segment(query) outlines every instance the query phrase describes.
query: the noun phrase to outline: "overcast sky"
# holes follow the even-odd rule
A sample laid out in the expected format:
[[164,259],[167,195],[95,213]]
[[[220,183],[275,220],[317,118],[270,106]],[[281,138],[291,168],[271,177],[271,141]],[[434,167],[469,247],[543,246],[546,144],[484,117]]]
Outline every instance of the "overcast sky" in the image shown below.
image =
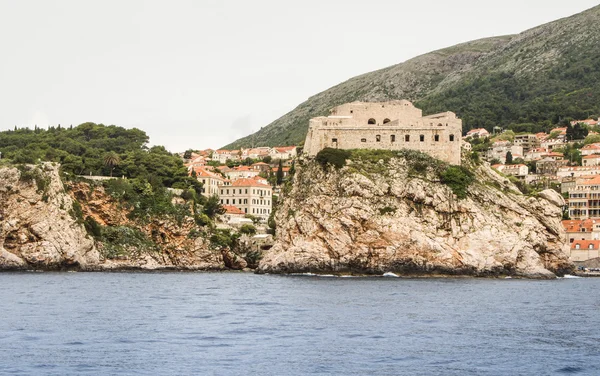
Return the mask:
[[507,0],[494,2],[466,0],[445,1],[353,0],[304,0],[293,2],[278,0],[128,0],[0,0],[0,131],[17,126],[77,125],[85,121],[139,128],[150,134],[152,144],[163,144],[170,150],[217,148],[257,130],[291,110],[310,96],[357,75],[392,65],[433,50],[484,37],[517,33],[544,23],[580,12],[596,5],[593,0],[548,1]]

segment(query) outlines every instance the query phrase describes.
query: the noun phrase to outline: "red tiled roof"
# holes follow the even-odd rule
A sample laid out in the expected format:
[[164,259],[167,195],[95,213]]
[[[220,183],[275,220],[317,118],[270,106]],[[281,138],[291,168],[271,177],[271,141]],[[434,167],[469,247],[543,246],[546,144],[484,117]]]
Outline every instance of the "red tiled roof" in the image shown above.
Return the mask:
[[600,218],[598,219],[573,220],[563,220],[562,223],[563,226],[567,232],[582,232],[581,229],[585,227],[586,232],[591,232],[595,223],[600,223]]
[[232,183],[232,186],[253,187],[258,187],[271,188],[271,186],[260,183],[253,179],[243,178],[241,178]]
[[297,148],[295,147],[297,146],[287,146],[283,147],[275,147],[273,148],[279,152],[286,152],[291,151]]
[[[600,247],[600,240],[575,240],[571,245],[571,250],[580,249],[591,249],[598,250]],[[575,247],[579,244],[579,248]],[[590,248],[590,245],[592,245],[592,248]]]
[[228,205],[223,205],[224,210],[225,209],[227,214],[245,214],[245,212],[238,208],[234,206]]
[[592,179],[586,182],[582,183],[582,185],[600,185],[600,176],[597,176]]

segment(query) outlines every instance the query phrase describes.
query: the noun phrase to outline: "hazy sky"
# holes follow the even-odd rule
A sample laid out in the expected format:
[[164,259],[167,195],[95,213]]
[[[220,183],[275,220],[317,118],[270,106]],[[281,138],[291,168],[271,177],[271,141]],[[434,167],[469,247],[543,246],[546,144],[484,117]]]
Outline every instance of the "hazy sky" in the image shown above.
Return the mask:
[[171,0],[167,1],[109,0],[0,0],[0,131],[18,126],[76,125],[86,121],[140,128],[149,134],[152,144],[162,144],[174,152],[192,148],[217,148],[259,129],[292,109],[312,95],[354,76],[401,62],[426,52],[479,38],[520,32],[537,25],[580,12],[596,5],[593,0],[507,0],[494,2],[466,0],[445,1],[353,0],[305,0],[293,2],[278,0]]

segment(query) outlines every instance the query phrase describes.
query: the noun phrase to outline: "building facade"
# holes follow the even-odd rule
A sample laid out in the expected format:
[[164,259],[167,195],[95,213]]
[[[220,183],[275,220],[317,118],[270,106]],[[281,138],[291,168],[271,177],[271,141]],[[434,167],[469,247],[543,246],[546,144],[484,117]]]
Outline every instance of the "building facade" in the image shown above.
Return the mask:
[[229,186],[221,186],[219,194],[221,204],[235,206],[246,214],[250,214],[266,221],[271,213],[272,201],[272,187],[261,183],[253,179],[246,179],[242,178],[235,181]]
[[421,151],[441,160],[457,165],[461,164],[461,144],[462,122],[453,112],[446,112],[422,117],[422,111],[414,107],[412,103],[406,100],[376,103],[354,102],[338,106],[332,109],[330,116],[310,119],[308,132],[304,146],[304,152],[311,156],[315,155],[324,148],[355,149],[385,149],[392,150],[409,149]]

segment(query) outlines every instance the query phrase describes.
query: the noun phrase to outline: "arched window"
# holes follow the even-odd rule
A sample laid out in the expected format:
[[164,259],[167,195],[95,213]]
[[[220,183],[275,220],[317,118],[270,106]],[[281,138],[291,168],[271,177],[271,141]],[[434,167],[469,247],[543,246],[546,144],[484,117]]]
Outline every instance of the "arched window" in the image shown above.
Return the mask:
[[593,244],[589,244],[589,249],[594,249],[594,248]]
[[376,120],[372,118],[368,120],[368,124],[371,125],[372,125],[376,124]]
[[383,124],[386,124],[390,122],[390,120],[391,119],[387,118],[383,120]]
[[381,142],[381,135],[376,135],[376,142]]
[[444,125],[441,123],[439,123],[438,126],[441,127]]

